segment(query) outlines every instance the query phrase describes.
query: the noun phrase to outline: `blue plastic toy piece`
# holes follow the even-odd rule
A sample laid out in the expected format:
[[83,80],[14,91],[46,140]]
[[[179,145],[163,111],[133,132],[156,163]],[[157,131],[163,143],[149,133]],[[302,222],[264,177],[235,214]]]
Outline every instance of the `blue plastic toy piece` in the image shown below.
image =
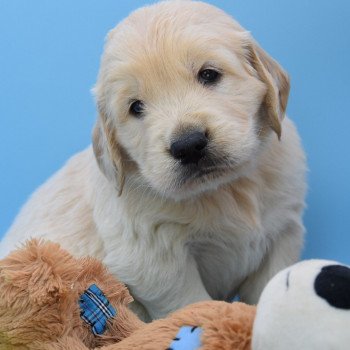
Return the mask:
[[202,329],[200,327],[192,326],[185,326],[181,327],[177,335],[174,339],[170,346],[167,350],[197,350],[201,345],[201,340],[200,338],[202,333]]

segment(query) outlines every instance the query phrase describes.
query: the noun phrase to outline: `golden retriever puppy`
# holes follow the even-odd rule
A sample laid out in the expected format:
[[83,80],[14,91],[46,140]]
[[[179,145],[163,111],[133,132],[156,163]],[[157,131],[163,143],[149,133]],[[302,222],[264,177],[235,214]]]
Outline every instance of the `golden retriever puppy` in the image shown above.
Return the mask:
[[285,115],[289,89],[288,77],[281,67],[258,46],[249,33],[228,15],[211,5],[194,1],[165,1],[135,11],[108,34],[95,92],[99,114],[93,134],[93,146],[72,158],[66,165],[35,193],[22,210],[2,242],[1,255],[5,254],[19,242],[35,235],[58,242],[75,255],[91,255],[102,260],[116,276],[128,285],[141,310],[142,305],[150,318],[159,318],[187,304],[208,299],[230,300],[237,292],[244,302],[256,303],[265,284],[276,272],[297,261],[303,242],[302,216],[305,191],[305,159],[294,125]]

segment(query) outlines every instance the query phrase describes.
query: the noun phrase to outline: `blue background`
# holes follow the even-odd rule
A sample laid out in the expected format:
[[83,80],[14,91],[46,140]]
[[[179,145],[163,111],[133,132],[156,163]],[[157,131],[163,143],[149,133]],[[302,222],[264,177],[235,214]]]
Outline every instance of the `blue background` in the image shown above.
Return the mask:
[[[42,0],[0,0],[0,205],[0,237],[5,233],[21,206],[36,187],[42,183],[74,153],[82,149],[90,143],[90,133],[96,115],[94,103],[90,91],[96,79],[105,34],[132,10],[147,3],[146,1],[88,0],[62,0],[58,1]],[[349,160],[350,138],[349,94],[350,74],[350,0],[297,0],[291,1],[269,0],[251,0],[221,1],[208,1],[222,8],[234,16],[291,75],[292,85],[288,114],[297,124],[308,156],[309,166],[309,181],[308,208],[305,215],[305,223],[308,231],[304,256],[334,259],[350,263],[350,199],[350,171]]]

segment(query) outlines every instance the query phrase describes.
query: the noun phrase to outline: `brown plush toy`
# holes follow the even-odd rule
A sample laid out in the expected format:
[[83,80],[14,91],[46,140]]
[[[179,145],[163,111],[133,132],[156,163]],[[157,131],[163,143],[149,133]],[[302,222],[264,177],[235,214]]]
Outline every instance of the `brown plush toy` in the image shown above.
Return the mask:
[[[22,248],[10,253],[8,257],[0,261],[0,349],[24,349],[32,350],[65,349],[69,345],[69,349],[91,349],[108,344],[113,344],[128,336],[144,324],[127,308],[132,298],[124,285],[113,277],[99,261],[91,258],[76,259],[55,243],[32,240],[25,244]],[[95,335],[91,324],[83,320],[82,316],[90,310],[95,312],[94,303],[89,304],[90,298],[95,299],[107,313],[110,312],[99,298],[98,291],[86,295],[86,290],[94,285],[104,292],[105,297],[110,303],[117,312],[116,317],[109,317],[107,322],[102,311],[96,319],[92,319],[91,323],[101,320],[94,325],[99,327],[100,335]],[[107,324],[102,334],[103,320]],[[82,308],[84,302],[87,302],[87,309]]]
[[163,319],[145,325],[129,310],[128,305],[132,299],[125,286],[113,277],[99,261],[91,258],[76,259],[54,243],[31,240],[20,249],[13,252],[6,258],[0,261],[0,349],[29,350],[84,350],[91,349],[112,350],[129,350],[133,349],[154,350],[176,349],[211,350],[251,350],[252,325],[255,315],[255,308],[241,303],[229,303],[214,301],[202,302],[188,306]]

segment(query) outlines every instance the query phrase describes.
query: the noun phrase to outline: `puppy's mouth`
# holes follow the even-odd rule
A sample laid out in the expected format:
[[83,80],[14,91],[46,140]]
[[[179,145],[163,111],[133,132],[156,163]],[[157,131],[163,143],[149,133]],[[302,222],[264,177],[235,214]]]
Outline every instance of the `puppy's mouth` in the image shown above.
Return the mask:
[[191,184],[209,182],[218,178],[229,174],[233,172],[235,167],[235,163],[231,161],[229,162],[223,159],[213,161],[209,159],[205,159],[195,164],[180,165],[181,167],[179,179],[179,183],[180,187]]

